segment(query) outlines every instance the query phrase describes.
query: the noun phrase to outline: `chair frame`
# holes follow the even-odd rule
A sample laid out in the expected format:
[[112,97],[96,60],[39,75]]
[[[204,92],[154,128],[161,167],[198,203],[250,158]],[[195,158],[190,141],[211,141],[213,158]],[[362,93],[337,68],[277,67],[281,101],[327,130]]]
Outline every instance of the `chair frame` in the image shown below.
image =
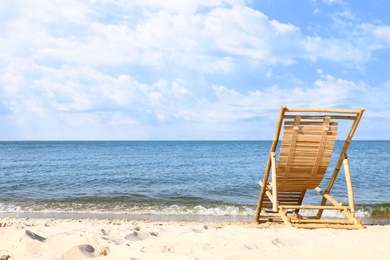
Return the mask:
[[[364,112],[364,107],[356,110],[313,108],[315,109],[296,108],[290,109],[283,105],[280,110],[279,118],[277,124],[275,134],[270,151],[267,162],[263,180],[258,183],[261,187],[255,218],[255,222],[259,223],[265,221],[281,220],[287,225],[302,228],[329,228],[358,229],[363,228],[361,220],[355,218],[355,210],[353,189],[347,151],[359,123]],[[325,191],[318,187],[314,188],[322,198],[320,205],[302,205],[302,201],[305,195],[306,190],[301,193],[302,194],[298,205],[281,204],[278,197],[283,195],[278,193],[276,167],[277,167],[276,152],[282,127],[285,119],[291,119],[298,116],[304,119],[311,119],[315,120],[327,117],[337,121],[344,120],[348,120],[352,121],[352,126],[346,138],[332,175],[327,185]],[[343,164],[344,169],[346,184],[348,195],[348,205],[344,205],[329,195]],[[346,220],[336,219],[321,219],[324,210],[336,210],[341,212],[345,216]],[[298,214],[300,209],[318,210],[316,216],[310,217],[303,217]],[[263,207],[264,199],[267,197],[272,204],[272,211],[266,211]],[[268,182],[271,176],[272,182]],[[325,205],[328,201],[330,205]]]

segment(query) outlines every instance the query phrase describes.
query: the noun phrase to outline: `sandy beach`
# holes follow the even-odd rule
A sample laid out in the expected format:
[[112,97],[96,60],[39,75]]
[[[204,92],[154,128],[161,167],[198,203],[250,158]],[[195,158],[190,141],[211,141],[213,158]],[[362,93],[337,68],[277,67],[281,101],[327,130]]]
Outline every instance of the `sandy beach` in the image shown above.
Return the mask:
[[83,219],[36,219],[7,217],[0,219],[0,255],[1,259],[80,259],[92,258],[113,259],[262,259],[266,258],[313,259],[388,259],[390,252],[390,226],[367,226],[362,230],[347,230],[319,229],[315,230],[288,228],[281,224],[261,224],[237,222],[190,222],[174,221],[170,222],[158,221]]

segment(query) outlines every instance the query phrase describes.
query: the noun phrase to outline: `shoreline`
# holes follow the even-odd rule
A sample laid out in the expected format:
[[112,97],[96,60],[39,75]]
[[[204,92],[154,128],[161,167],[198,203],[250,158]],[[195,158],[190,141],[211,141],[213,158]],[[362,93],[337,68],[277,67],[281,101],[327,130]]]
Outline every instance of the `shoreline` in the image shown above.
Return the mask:
[[[91,219],[102,220],[106,219],[119,220],[126,220],[130,219],[140,221],[159,221],[166,222],[175,221],[198,222],[200,223],[205,222],[253,222],[253,216],[224,216],[202,215],[188,215],[166,214],[157,215],[155,214],[141,214],[119,213],[91,213],[69,212],[0,212],[0,219],[9,217],[14,218],[22,218],[45,219]],[[390,225],[390,218],[389,223]]]
[[[173,221],[196,222],[202,223],[205,222],[212,222],[253,223],[253,216],[241,215],[228,215],[224,216],[206,215],[193,215],[163,214],[155,215],[157,214],[143,214],[121,213],[105,213],[67,212],[0,212],[0,218],[22,218],[45,219],[93,219],[100,220],[104,219],[121,220],[126,220],[130,219],[138,221],[157,221],[168,222]],[[362,219],[363,225],[390,225],[390,218],[370,216],[368,217],[357,217]]]
[[390,225],[367,225],[363,230],[307,229],[288,228],[282,224],[270,223],[257,224],[252,222],[213,222],[181,221],[158,221],[127,219],[95,219],[23,218],[7,217],[0,219],[0,257],[8,255],[10,260],[17,259],[83,259],[94,257],[105,259],[236,259],[282,258],[325,259],[332,257],[336,258],[373,259],[386,259],[390,253]]

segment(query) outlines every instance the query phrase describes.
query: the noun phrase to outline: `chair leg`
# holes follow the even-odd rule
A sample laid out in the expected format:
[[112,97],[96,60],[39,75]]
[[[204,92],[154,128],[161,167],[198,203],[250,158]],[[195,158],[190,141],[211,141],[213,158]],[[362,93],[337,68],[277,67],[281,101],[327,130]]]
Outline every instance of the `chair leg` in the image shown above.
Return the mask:
[[260,181],[259,184],[261,187],[261,188],[258,201],[255,217],[254,221],[257,222],[259,222],[260,215],[261,213],[262,205],[265,195],[266,189],[265,185],[262,185],[263,182]]
[[351,213],[354,217],[355,211],[354,198],[354,194],[353,189],[351,176],[348,158],[347,155],[348,154],[345,154],[343,162],[345,175],[346,180],[346,184],[348,193],[348,198],[349,206],[351,210]]
[[281,217],[283,221],[286,225],[287,226],[291,227],[293,226],[291,222],[291,220],[288,216],[287,218],[287,214],[284,210],[283,207],[279,207],[279,214]]
[[278,211],[278,198],[277,187],[277,183],[276,164],[276,156],[275,152],[272,152],[271,155],[271,164],[272,182],[272,197],[273,211],[276,212]]

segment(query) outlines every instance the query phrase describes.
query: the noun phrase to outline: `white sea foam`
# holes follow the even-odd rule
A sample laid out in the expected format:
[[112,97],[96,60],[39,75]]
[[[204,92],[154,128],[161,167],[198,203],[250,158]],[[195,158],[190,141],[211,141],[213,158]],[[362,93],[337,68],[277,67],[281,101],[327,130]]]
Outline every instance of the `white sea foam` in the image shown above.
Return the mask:
[[193,206],[195,207],[174,205],[157,207],[158,206],[143,206],[137,205],[129,207],[99,207],[99,205],[73,205],[73,207],[56,205],[57,206],[49,205],[36,205],[32,204],[23,206],[14,204],[6,204],[2,203],[0,206],[0,212],[18,213],[25,212],[50,212],[95,213],[109,213],[113,214],[117,213],[121,214],[125,213],[130,214],[169,215],[192,215],[215,216],[249,216],[255,213],[254,207],[242,206],[221,205],[213,207],[206,207],[201,205]]
[[[143,206],[137,205],[130,207],[123,208],[119,207],[108,208],[106,207],[100,208],[96,206],[74,205],[76,207],[68,207],[70,206],[62,207],[57,205],[57,207],[51,207],[48,205],[43,206],[31,205],[25,207],[18,205],[0,203],[0,213],[24,213],[39,212],[47,214],[54,213],[66,213],[89,214],[121,214],[154,215],[158,216],[167,215],[198,216],[240,216],[247,217],[255,215],[255,207],[243,206],[220,205],[212,207],[207,207],[199,205],[193,207],[174,205],[157,207],[155,206]],[[323,217],[334,218],[340,218],[344,216],[338,211],[324,211]],[[366,218],[371,216],[370,212],[362,210],[357,210],[355,214],[357,218]],[[316,211],[312,210],[301,210],[300,214],[304,216],[312,216],[316,214]]]

